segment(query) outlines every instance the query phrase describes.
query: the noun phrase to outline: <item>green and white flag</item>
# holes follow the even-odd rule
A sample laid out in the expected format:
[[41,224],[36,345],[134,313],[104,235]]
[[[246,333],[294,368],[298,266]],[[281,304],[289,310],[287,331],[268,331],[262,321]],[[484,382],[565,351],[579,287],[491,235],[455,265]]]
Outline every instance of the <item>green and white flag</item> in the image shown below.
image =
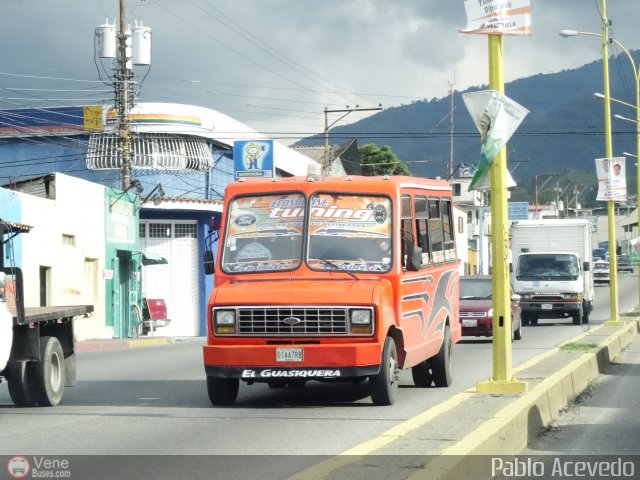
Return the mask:
[[[489,187],[489,168],[493,160],[511,137],[529,111],[514,101],[494,90],[480,91],[462,94],[466,106],[481,136],[481,157],[475,173],[469,186],[469,190]],[[507,183],[515,184],[507,171]]]

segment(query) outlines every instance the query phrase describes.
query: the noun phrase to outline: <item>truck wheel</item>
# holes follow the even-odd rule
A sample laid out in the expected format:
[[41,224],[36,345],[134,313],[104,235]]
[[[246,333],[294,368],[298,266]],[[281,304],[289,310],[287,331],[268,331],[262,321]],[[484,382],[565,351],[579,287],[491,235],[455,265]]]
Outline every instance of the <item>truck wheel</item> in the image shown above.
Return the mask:
[[586,302],[583,302],[583,311],[582,322],[583,324],[587,324],[589,322],[590,306],[591,305]]
[[64,356],[61,345],[56,337],[41,337],[40,342],[40,361],[35,361],[31,362],[33,378],[33,392],[35,400],[39,406],[55,406],[59,404],[62,398],[65,382],[65,375]]
[[451,361],[451,354],[452,342],[450,330],[448,325],[446,325],[444,331],[443,343],[438,354],[431,359],[432,372],[434,383],[436,387],[446,387],[450,386],[452,382]]
[[392,405],[395,401],[397,395],[399,380],[399,371],[397,359],[397,352],[394,340],[390,337],[386,337],[382,353],[382,359],[379,373],[370,377],[370,392],[374,405]]
[[228,406],[233,404],[237,398],[239,387],[239,378],[222,378],[207,376],[207,392],[212,405],[217,406]]
[[582,322],[582,313],[581,311],[577,311],[579,312],[572,313],[573,324],[576,325],[580,325]]
[[28,362],[22,361],[8,362],[5,373],[7,377],[9,394],[13,402],[16,407],[31,407],[35,406],[35,402],[33,394],[31,390],[31,370]]

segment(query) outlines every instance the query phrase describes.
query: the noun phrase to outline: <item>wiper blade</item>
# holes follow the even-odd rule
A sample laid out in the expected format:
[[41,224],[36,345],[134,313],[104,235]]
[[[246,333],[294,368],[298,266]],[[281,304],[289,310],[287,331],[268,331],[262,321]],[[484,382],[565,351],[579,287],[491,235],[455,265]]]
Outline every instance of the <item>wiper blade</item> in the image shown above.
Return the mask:
[[327,266],[331,267],[332,269],[340,271],[349,275],[356,280],[360,279],[352,272],[333,262],[333,261],[322,259],[324,260],[321,260],[324,265]]

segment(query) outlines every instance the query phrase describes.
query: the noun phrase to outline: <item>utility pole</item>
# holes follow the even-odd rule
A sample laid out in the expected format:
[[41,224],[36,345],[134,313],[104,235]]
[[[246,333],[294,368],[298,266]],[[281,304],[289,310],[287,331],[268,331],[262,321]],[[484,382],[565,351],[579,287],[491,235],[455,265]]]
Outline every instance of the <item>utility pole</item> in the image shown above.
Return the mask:
[[132,153],[133,153],[130,114],[133,103],[133,66],[150,66],[151,58],[151,29],[136,20],[133,30],[127,25],[125,0],[119,0],[119,30],[117,34],[115,19],[112,25],[107,18],[104,24],[96,27],[94,41],[97,56],[102,59],[108,59],[112,61],[114,91],[114,108],[118,117],[116,126],[117,130],[118,147],[117,152],[118,167],[121,171],[122,189],[126,191],[131,185]]
[[[322,165],[322,176],[328,176],[330,172],[331,160],[329,153],[329,129],[339,121],[352,112],[357,111],[357,112],[364,111],[378,111],[383,109],[380,103],[378,107],[368,108],[361,108],[357,105],[353,108],[351,108],[347,105],[345,109],[328,110],[325,106],[324,113],[324,153]],[[328,122],[328,113],[344,113],[336,120],[330,124]]]
[[454,113],[454,100],[453,93],[454,91],[455,79],[454,82],[449,84],[450,106],[450,157],[447,170],[447,178],[452,178],[454,171]]
[[116,95],[115,102],[118,113],[119,151],[121,158],[121,167],[122,189],[127,190],[131,183],[131,137],[129,112],[131,104],[130,80],[131,76],[131,71],[128,65],[127,45],[128,35],[125,14],[125,0],[119,0],[119,21],[120,27],[119,36],[116,78]]

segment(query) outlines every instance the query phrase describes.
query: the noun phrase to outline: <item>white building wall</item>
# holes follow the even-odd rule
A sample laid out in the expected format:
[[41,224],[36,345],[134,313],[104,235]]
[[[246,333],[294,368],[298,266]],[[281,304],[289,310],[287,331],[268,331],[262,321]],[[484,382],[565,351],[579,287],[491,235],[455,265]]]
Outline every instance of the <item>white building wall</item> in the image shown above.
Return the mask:
[[77,340],[105,337],[105,284],[101,274],[104,268],[105,243],[104,218],[104,186],[61,174],[56,174],[56,199],[52,200],[22,194],[22,222],[35,227],[28,233],[23,235],[23,268],[25,280],[25,306],[40,306],[40,266],[49,267],[47,304],[55,306],[94,304],[94,314],[89,318],[80,319],[74,322]]

